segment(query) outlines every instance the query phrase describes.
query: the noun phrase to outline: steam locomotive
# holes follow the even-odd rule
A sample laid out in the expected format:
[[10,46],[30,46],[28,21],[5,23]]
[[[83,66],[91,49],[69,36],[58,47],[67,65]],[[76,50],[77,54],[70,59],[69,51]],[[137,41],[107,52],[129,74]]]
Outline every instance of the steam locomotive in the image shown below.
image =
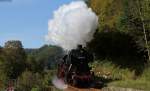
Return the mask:
[[93,56],[84,49],[83,49],[81,45],[78,45],[77,49],[74,49],[69,52],[71,53],[69,53],[63,57],[58,65],[57,77],[60,79],[64,80],[65,83],[73,86],[84,87],[88,87],[92,83],[94,75],[94,73],[89,70],[91,69],[88,65],[89,62],[93,61]]

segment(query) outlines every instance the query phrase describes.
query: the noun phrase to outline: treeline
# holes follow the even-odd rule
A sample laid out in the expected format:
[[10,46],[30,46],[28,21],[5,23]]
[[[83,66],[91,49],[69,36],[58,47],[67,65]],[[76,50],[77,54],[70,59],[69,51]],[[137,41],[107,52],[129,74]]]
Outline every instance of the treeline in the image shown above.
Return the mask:
[[99,26],[94,36],[94,39],[90,42],[88,44],[89,49],[94,53],[96,58],[101,60],[106,59],[111,60],[111,62],[117,65],[122,68],[131,68],[132,70],[136,70],[141,72],[144,67],[148,62],[150,39],[150,1],[148,0],[88,0],[87,3],[97,15],[99,18]]
[[0,85],[1,83],[0,89],[5,88],[5,90],[8,86],[10,81],[15,80],[17,84],[16,90],[19,91],[31,91],[32,88],[41,88],[49,85],[51,82],[50,80],[52,75],[49,74],[53,73],[49,71],[52,70],[54,70],[56,66],[56,60],[61,57],[63,52],[61,48],[55,46],[51,46],[45,45],[38,49],[24,49],[20,41],[10,41],[6,42],[4,47],[0,47]]

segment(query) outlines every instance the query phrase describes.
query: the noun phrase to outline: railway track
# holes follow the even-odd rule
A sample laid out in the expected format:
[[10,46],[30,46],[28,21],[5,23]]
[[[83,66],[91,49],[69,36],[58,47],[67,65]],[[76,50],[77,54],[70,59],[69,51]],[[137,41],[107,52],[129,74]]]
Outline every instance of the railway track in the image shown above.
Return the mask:
[[78,88],[70,86],[68,86],[68,88],[64,91],[102,91],[100,89],[90,88]]

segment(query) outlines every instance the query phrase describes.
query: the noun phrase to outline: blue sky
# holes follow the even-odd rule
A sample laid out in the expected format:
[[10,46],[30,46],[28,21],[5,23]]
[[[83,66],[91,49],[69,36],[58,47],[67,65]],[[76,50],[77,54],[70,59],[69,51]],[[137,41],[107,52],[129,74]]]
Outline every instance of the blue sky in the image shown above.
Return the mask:
[[48,31],[48,20],[52,18],[53,12],[55,10],[60,6],[62,5],[70,2],[74,0],[13,0],[10,2],[0,2],[0,46],[3,46],[6,41],[11,40],[21,40],[24,47],[27,48],[38,48],[42,46],[44,44],[46,44],[45,39],[46,38],[44,38]]

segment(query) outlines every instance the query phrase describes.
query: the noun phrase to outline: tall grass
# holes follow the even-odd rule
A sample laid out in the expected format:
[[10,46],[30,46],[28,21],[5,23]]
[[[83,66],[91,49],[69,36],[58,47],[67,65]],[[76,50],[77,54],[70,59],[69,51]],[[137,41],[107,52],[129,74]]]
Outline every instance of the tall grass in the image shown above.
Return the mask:
[[120,67],[116,66],[110,62],[109,63],[106,59],[106,61],[96,61],[89,65],[92,67],[92,71],[94,72],[96,76],[101,77],[112,79],[114,80],[116,79],[120,80],[119,79],[121,80],[132,79],[134,78],[134,71],[130,71],[129,69],[121,69]]
[[143,72],[140,76],[136,76],[134,71],[129,70],[128,68],[124,69],[120,68],[120,67],[113,64],[107,60],[101,61],[98,60],[91,64],[89,65],[92,67],[92,71],[94,72],[97,77],[102,77],[106,79],[112,79],[112,81],[108,83],[108,86],[113,86],[120,87],[131,88],[142,89],[148,91],[150,91],[150,66],[149,68],[145,68]]

